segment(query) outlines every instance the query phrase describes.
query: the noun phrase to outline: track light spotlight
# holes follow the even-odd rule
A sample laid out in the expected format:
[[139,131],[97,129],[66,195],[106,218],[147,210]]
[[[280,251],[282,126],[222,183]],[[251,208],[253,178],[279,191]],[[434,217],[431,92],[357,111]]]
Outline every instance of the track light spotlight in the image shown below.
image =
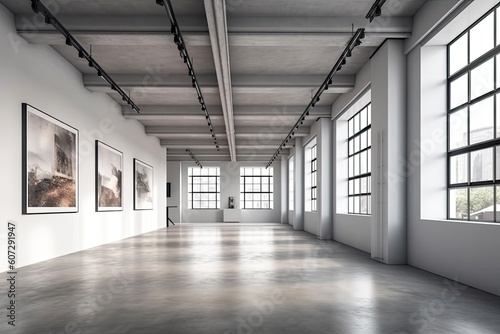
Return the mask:
[[171,27],[171,34],[177,34],[177,30],[175,26],[175,25],[172,24]]
[[363,43],[362,42],[361,40],[357,40],[355,43],[355,46],[359,46]]
[[79,50],[78,57],[80,58],[84,58],[84,52],[81,50]]
[[[183,44],[179,44],[178,46],[178,50],[181,51],[183,51],[185,48]],[[181,57],[183,56],[182,54]]]
[[113,84],[112,83],[111,88],[113,91],[117,91],[117,87]]
[[341,63],[341,65],[345,65],[346,63],[346,59],[344,58]]
[[185,56],[184,55],[183,62],[186,64],[188,62],[188,58]]
[[369,11],[365,17],[371,22],[372,22],[374,18],[380,16],[382,12],[381,13],[381,9],[386,0],[376,0]]
[[34,13],[38,14],[39,12],[38,2],[36,0],[32,0],[32,4],[31,5],[32,9],[34,12]]
[[97,73],[98,76],[102,78],[103,78],[103,75],[101,70],[98,70]]
[[352,53],[350,49],[349,49],[346,54],[346,57],[351,57],[352,55]]
[[66,38],[66,45],[71,46],[72,46],[72,42],[70,37],[68,35]]
[[91,57],[89,60],[88,66],[90,67],[94,67],[93,61]]
[[[365,30],[361,31],[360,35],[360,39],[364,39],[365,37],[365,31],[363,31]],[[377,15],[380,16],[380,15],[381,14]]]
[[176,45],[180,45],[181,43],[181,39],[180,41],[179,35],[174,35],[174,42]]
[[51,24],[52,22],[52,18],[51,20],[50,16],[45,16],[45,23],[47,24]]
[[193,69],[189,69],[188,74],[191,78],[194,74],[192,70]]

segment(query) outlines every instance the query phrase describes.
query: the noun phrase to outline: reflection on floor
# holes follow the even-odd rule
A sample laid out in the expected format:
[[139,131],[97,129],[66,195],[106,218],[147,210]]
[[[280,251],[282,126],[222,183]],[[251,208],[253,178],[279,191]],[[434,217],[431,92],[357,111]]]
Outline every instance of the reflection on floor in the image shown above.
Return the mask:
[[[9,327],[4,317],[0,326],[0,333],[46,334],[77,333],[109,334],[114,333],[160,334],[235,333],[341,333],[365,334],[446,333],[500,334],[500,298],[408,266],[388,266],[372,260],[368,254],[334,242],[320,241],[308,233],[293,231],[289,226],[269,224],[252,225],[238,224],[178,224],[166,230],[160,230],[20,269],[18,285],[18,316],[16,329]],[[7,305],[6,293],[0,295],[1,305]]]

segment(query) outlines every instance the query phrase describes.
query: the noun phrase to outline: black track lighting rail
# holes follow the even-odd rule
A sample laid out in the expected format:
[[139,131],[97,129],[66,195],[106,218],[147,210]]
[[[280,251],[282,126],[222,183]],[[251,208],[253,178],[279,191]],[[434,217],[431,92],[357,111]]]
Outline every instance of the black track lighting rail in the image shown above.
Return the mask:
[[295,134],[295,131],[303,124],[306,117],[319,101],[322,93],[329,88],[336,73],[341,70],[342,66],[346,64],[346,58],[350,57],[354,48],[357,46],[361,45],[361,41],[365,36],[365,28],[359,28],[354,34],[334,66],[324,81],[315,94],[306,108],[290,131],[266,166],[266,168],[270,167],[274,161],[279,155],[282,150]]
[[186,151],[191,157],[200,168],[203,168],[202,164],[201,164],[192,152],[188,149],[186,149]]
[[381,9],[384,4],[387,1],[385,0],[376,0],[367,14],[365,18],[370,20],[368,21],[372,22],[373,21],[375,17],[381,16]]
[[214,128],[199,84],[197,80],[192,61],[189,55],[186,44],[184,40],[173,10],[173,8],[170,0],[156,0],[157,5],[164,6],[171,24],[171,32],[174,37],[174,41],[179,51],[180,56],[186,65],[188,70],[188,74],[191,78],[193,88],[196,90],[198,97],[198,101],[205,116],[211,135],[218,152],[220,148]]
[[45,18],[45,23],[51,25],[66,38],[66,45],[74,47],[78,52],[79,57],[87,60],[90,67],[95,68],[98,75],[110,84],[112,90],[116,91],[131,108],[138,113],[140,112],[140,108],[135,104],[131,98],[111,77],[93,58],[91,53],[87,52],[85,49],[72,35],[50,11],[40,0],[31,0],[32,4],[31,5],[32,9],[36,14],[41,13]]

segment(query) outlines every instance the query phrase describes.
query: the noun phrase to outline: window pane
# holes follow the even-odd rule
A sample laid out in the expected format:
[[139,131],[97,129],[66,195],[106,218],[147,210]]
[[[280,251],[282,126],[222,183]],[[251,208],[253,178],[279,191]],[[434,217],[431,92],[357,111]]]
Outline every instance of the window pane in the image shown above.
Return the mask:
[[350,180],[349,182],[348,191],[348,195],[350,195],[354,194],[354,180]]
[[368,151],[368,172],[372,173],[371,172],[371,148]]
[[456,156],[450,158],[450,184],[466,183],[468,180],[468,154],[464,154]]
[[360,179],[355,179],[354,182],[354,194],[359,194],[360,192]]
[[471,182],[488,181],[493,179],[493,148],[488,148],[482,150],[471,152]]
[[360,153],[360,174],[368,173],[367,172],[367,160],[368,154],[367,156],[367,151],[363,151],[365,152]]
[[493,90],[494,88],[494,60],[493,58],[481,65],[471,71],[471,99],[474,99],[480,96]]
[[450,189],[449,196],[449,217],[452,219],[467,219],[468,215],[468,199],[467,188],[456,188]]
[[468,72],[454,81],[450,83],[450,108],[452,109],[467,102],[468,102]]
[[496,97],[496,123],[496,137],[499,138],[500,136],[500,94],[497,94]]
[[354,176],[359,175],[360,164],[359,161],[359,154],[358,154],[354,156]]
[[354,197],[349,197],[348,213],[353,213],[354,207]]
[[[496,149],[496,179],[499,180],[500,180],[500,146],[497,146]],[[500,199],[500,194],[498,194],[497,195]]]
[[368,178],[366,177],[361,179],[360,180],[360,192],[363,193],[367,193],[368,191]]
[[368,213],[368,209],[367,196],[361,196],[360,199],[360,213],[362,214],[366,214]]
[[360,129],[364,129],[368,124],[367,123],[367,118],[366,109],[363,109],[360,113]]
[[464,35],[452,44],[451,43],[449,51],[450,53],[450,62],[449,67],[450,75],[454,74],[458,70],[462,68],[468,64],[468,53],[467,49],[468,43],[468,33],[465,33]]
[[497,211],[496,218],[495,222],[500,222],[500,188],[498,185],[496,188],[496,213]]
[[485,18],[470,30],[470,61],[473,61],[485,53],[493,48],[494,44],[494,12],[493,12]]
[[494,221],[494,215],[493,186],[490,187],[475,187],[470,189],[470,220],[487,221]]
[[485,141],[493,138],[494,134],[493,133],[493,113],[494,109],[493,96],[484,100],[474,104],[470,108],[470,144],[473,144]]
[[[496,56],[496,88],[500,88],[500,56]],[[498,25],[500,28],[500,23]],[[500,38],[499,36],[498,38]]]
[[359,213],[360,211],[360,197],[358,196],[354,198],[354,211],[355,213]]
[[449,132],[449,145],[451,150],[462,147],[468,145],[467,119],[467,114],[468,108],[464,108],[449,115],[449,121],[450,125]]

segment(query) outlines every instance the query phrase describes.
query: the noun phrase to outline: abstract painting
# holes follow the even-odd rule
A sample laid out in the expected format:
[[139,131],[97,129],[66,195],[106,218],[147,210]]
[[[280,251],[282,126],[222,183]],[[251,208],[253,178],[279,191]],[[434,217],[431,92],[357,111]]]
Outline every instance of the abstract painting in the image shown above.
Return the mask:
[[78,211],[78,130],[27,104],[22,104],[23,114],[23,194],[23,214],[62,213],[73,213]]
[[137,159],[134,159],[134,210],[153,210],[153,167]]
[[96,141],[96,211],[100,212],[107,211],[120,211],[123,209],[122,204],[122,182],[123,160],[123,153],[97,140]]

